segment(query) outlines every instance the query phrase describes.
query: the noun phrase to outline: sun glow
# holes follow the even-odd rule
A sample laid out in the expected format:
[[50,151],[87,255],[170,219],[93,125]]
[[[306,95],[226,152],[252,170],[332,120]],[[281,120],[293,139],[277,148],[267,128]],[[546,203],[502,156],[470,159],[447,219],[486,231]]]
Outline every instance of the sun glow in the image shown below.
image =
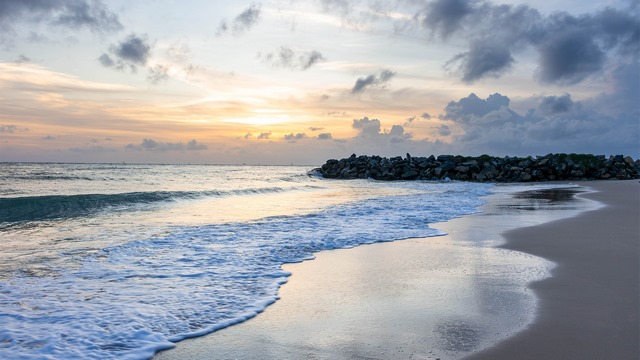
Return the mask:
[[263,115],[265,116],[248,117],[242,118],[235,118],[223,120],[223,122],[232,123],[244,124],[249,125],[270,125],[284,123],[289,122],[290,120],[289,116],[285,115],[281,115],[273,116]]

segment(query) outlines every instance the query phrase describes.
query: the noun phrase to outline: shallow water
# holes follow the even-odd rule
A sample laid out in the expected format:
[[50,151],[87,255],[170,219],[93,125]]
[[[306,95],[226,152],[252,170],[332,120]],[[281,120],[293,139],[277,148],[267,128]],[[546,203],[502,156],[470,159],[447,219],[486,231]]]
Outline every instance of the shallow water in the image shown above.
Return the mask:
[[204,334],[251,318],[275,301],[278,288],[288,277],[281,264],[311,259],[319,251],[408,238],[436,236],[442,233],[428,225],[476,212],[493,185],[449,182],[443,183],[425,182],[329,181],[306,176],[307,167],[286,167],[94,164],[0,164],[0,317],[4,326],[0,329],[0,358],[145,358],[183,338]]
[[[523,329],[535,317],[536,299],[526,286],[531,282],[549,277],[553,264],[543,259],[496,247],[504,241],[500,233],[516,227],[533,225],[576,214],[594,206],[592,202],[565,196],[566,202],[550,201],[531,192],[513,199],[511,193],[541,188],[539,184],[532,186],[497,186],[489,204],[481,207],[482,213],[450,222],[432,224],[437,229],[446,231],[450,236],[408,240],[319,253],[315,260],[301,264],[286,265],[285,269],[294,273],[289,282],[280,289],[281,300],[254,319],[203,338],[187,340],[175,349],[158,355],[158,359],[207,359],[213,354],[218,358],[229,359],[368,358],[457,359],[486,347]],[[531,212],[531,204],[537,204],[539,211]]]

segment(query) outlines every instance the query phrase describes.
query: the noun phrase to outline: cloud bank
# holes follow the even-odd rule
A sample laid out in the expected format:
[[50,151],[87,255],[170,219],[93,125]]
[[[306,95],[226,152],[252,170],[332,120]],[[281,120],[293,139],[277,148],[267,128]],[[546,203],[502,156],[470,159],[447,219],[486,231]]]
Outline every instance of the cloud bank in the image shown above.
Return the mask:
[[508,71],[516,61],[514,55],[532,47],[538,53],[536,77],[541,83],[565,85],[577,83],[604,70],[607,61],[620,59],[625,62],[637,61],[640,50],[640,13],[637,6],[625,10],[606,8],[597,12],[581,15],[574,15],[564,12],[543,15],[536,9],[527,5],[497,5],[490,1],[478,0],[438,0],[427,3],[416,16],[421,25],[433,35],[444,41],[457,37],[468,40],[468,49],[458,54],[446,63],[445,67],[459,76],[463,82],[471,83],[486,77],[498,77]]
[[192,151],[207,150],[208,147],[194,139],[193,139],[186,143],[178,142],[173,143],[169,142],[162,142],[149,138],[144,138],[140,144],[136,145],[132,144],[128,144],[125,148],[128,150],[143,151],[162,152],[171,151]]
[[49,25],[66,27],[74,29],[87,28],[94,32],[102,33],[118,31],[124,29],[117,15],[109,10],[101,0],[59,0],[53,1],[31,0],[5,0],[0,2],[0,30],[6,33],[14,32],[15,26],[21,22],[35,23],[45,22]]

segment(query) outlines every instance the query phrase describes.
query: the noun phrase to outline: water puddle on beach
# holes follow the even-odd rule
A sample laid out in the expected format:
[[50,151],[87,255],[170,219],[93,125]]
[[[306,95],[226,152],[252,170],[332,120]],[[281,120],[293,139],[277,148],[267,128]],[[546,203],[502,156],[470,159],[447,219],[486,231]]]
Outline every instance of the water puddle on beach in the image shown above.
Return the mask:
[[294,273],[279,291],[281,299],[254,319],[201,338],[190,339],[179,343],[176,349],[158,354],[157,359],[205,359],[214,354],[216,358],[262,359],[267,358],[290,359],[458,359],[489,346],[525,328],[535,317],[536,296],[526,287],[531,282],[549,277],[554,264],[543,259],[498,247],[506,241],[500,234],[511,229],[535,225],[576,215],[580,212],[597,208],[598,203],[573,196],[587,189],[576,187],[540,191],[541,186],[508,185],[495,187],[481,213],[429,226],[447,232],[449,236],[413,239],[362,246],[356,248],[321,252],[314,261],[285,265],[284,270]]

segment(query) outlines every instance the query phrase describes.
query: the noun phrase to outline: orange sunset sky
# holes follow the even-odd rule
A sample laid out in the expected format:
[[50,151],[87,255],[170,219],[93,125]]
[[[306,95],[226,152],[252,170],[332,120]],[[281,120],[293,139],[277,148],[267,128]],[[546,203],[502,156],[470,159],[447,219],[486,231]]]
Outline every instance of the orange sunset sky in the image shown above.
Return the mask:
[[177,163],[319,164],[332,157],[346,157],[352,153],[390,156],[443,154],[542,155],[551,152],[640,155],[640,12],[637,1],[521,1],[407,0],[213,1],[28,0],[0,2],[0,161],[127,162]]

